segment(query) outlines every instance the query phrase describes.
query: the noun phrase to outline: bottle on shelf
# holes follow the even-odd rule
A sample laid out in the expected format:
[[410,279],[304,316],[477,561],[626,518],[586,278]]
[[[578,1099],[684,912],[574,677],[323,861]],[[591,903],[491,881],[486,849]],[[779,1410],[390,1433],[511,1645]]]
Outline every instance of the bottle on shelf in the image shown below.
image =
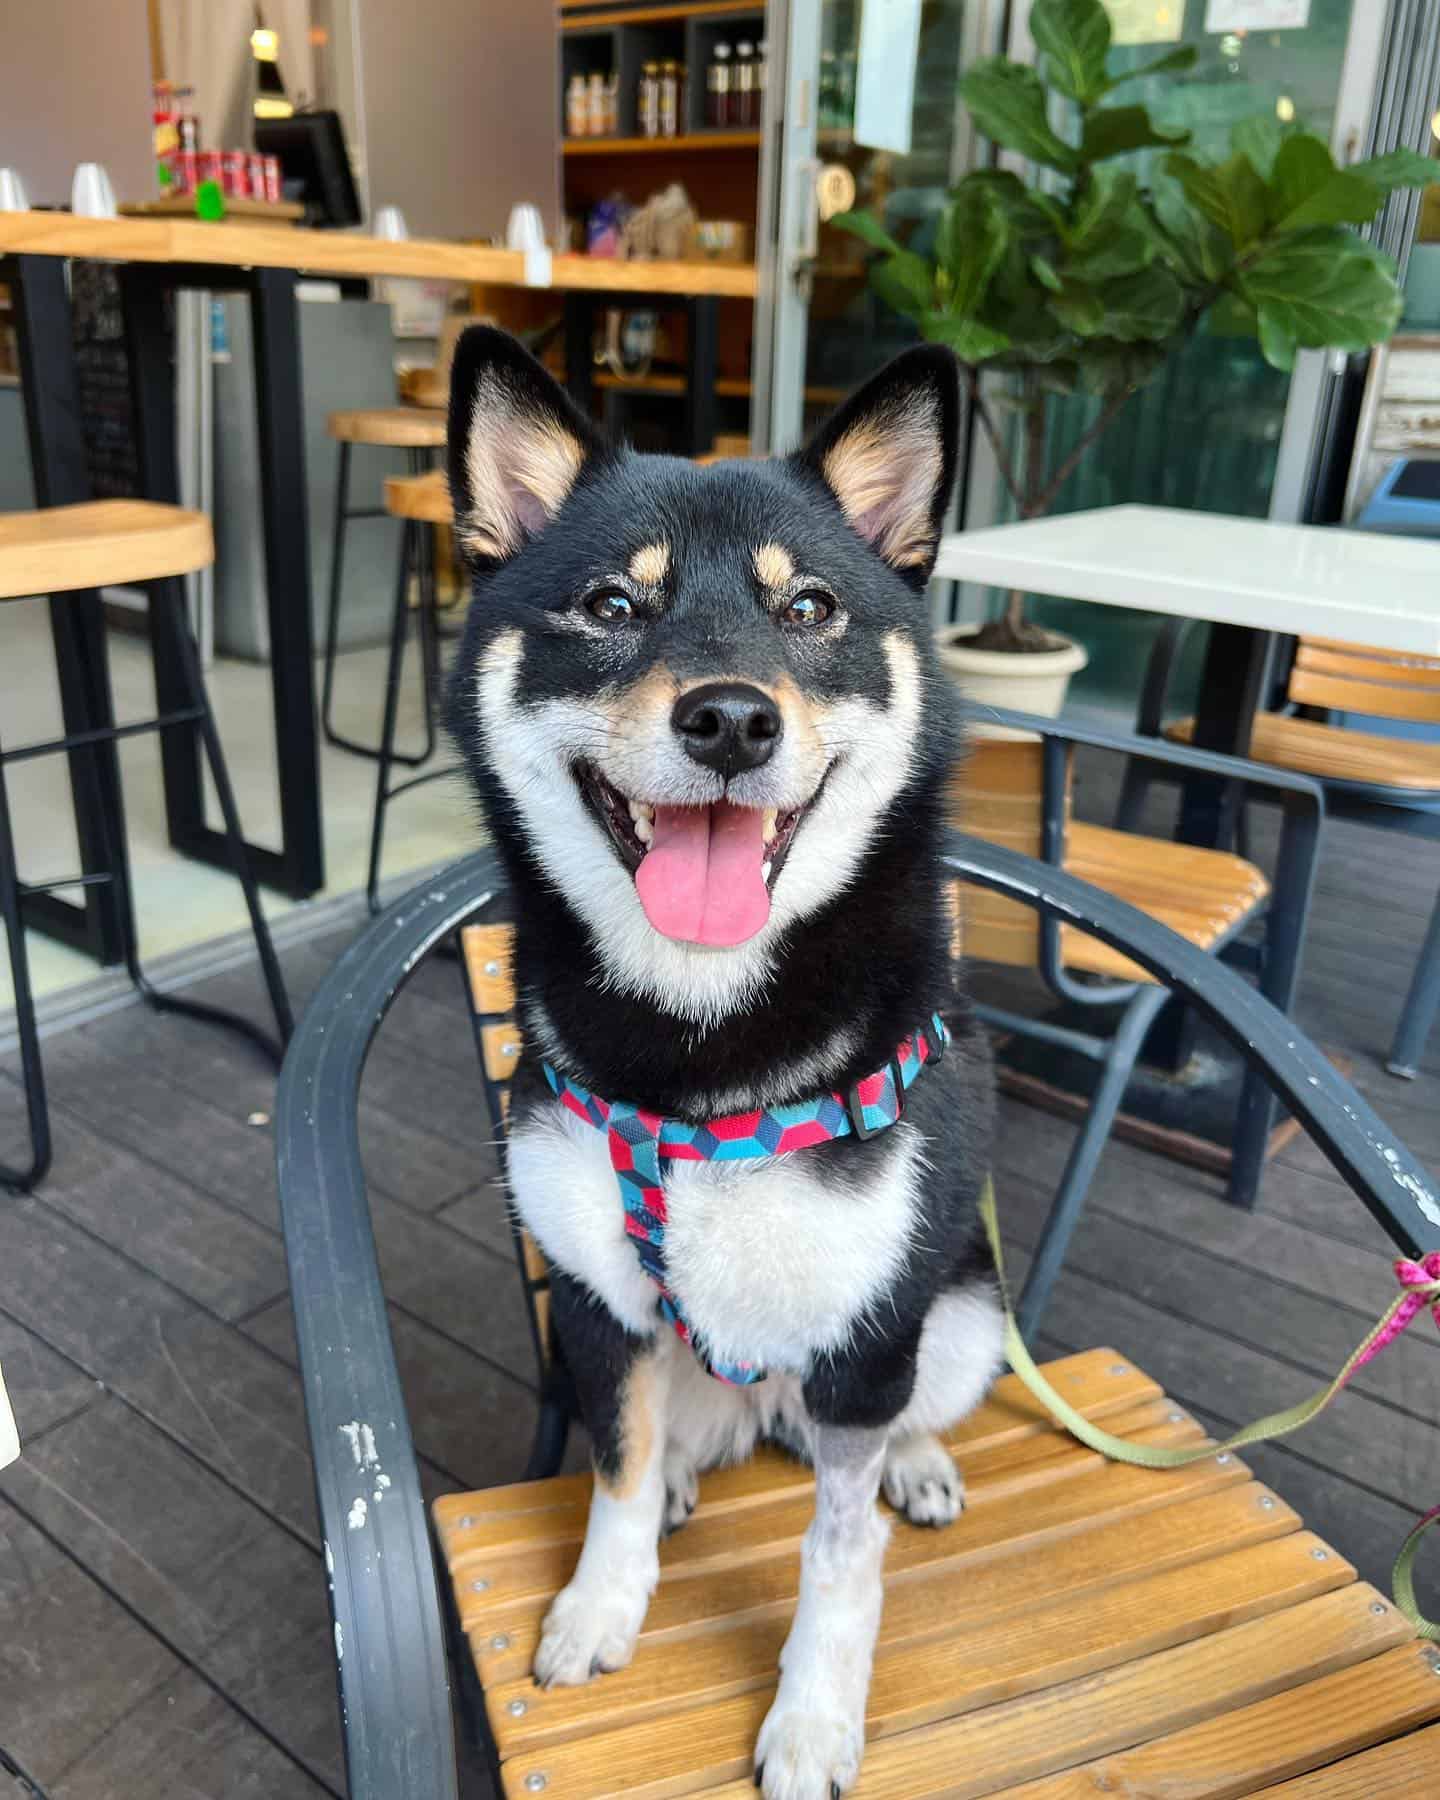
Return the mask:
[[602,136],[606,134],[606,79],[602,73],[594,72],[588,78],[587,92],[588,134],[592,136]]
[[566,132],[569,137],[581,137],[589,134],[589,110],[586,78],[577,72],[571,78],[566,90]]
[[727,128],[731,123],[732,76],[730,44],[717,41],[712,52],[712,59],[707,70],[706,123],[713,128]]
[[756,72],[754,46],[749,40],[741,40],[736,44],[731,103],[731,123],[739,129],[752,129],[756,123]]
[[612,71],[605,82],[605,130],[607,135],[619,135],[619,72]]
[[672,59],[661,63],[659,86],[660,136],[673,137],[678,135],[679,113],[679,82],[678,63]]
[[640,134],[647,138],[654,138],[660,135],[660,69],[657,61],[647,61],[642,66],[638,92],[638,115]]

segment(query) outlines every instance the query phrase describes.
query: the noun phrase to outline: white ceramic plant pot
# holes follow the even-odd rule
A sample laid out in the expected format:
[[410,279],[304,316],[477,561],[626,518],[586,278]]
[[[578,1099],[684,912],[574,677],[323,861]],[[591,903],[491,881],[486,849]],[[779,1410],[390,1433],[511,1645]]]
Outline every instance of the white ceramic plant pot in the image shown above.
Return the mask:
[[1054,718],[1062,711],[1070,678],[1088,664],[1088,653],[1080,644],[1065,637],[1054,651],[1014,652],[975,649],[968,644],[981,627],[973,623],[943,627],[937,634],[937,651],[942,666],[972,705],[1008,707]]

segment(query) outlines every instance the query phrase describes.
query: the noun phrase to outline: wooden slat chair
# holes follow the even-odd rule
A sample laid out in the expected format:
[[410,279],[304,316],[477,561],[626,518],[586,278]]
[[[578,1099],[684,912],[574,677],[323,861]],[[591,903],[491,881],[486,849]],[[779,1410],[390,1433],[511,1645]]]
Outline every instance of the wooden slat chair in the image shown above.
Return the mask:
[[[1313,870],[1321,807],[1319,788],[1305,776],[1278,775],[1240,759],[1198,762],[1194,751],[1168,745],[1161,752],[1179,770],[1224,774],[1283,807],[1285,820],[1275,890],[1257,867],[1240,857],[1075,821],[1070,814],[1070,760],[1077,744],[1124,754],[1137,749],[1137,739],[986,707],[951,780],[950,821],[973,835],[1036,857],[1132,904],[1203,951],[1223,955],[1251,923],[1263,918],[1262,990],[1284,1011],[1291,1002]],[[977,1009],[992,1026],[1081,1054],[1100,1069],[1017,1308],[1027,1336],[1048,1298],[1145,1037],[1168,996],[1129,957],[1087,934],[1036,915],[1031,907],[973,890],[967,895],[956,946],[971,960],[1035,968],[1057,998],[1092,1018],[1118,1015],[1114,1031],[1104,1035],[986,1004]],[[1273,1112],[1257,1080],[1242,1098],[1230,1165],[1229,1194],[1237,1204],[1253,1205]]]
[[[433,1509],[442,1562],[438,1598],[419,1481],[389,1335],[356,1145],[357,1091],[367,1049],[395,993],[422,957],[460,931],[487,1092],[500,1125],[517,1050],[501,877],[488,851],[414,890],[343,955],[310,1006],[286,1065],[275,1119],[281,1199],[333,1609],[351,1800],[453,1800],[456,1791],[442,1609],[461,1681],[506,1800],[669,1800],[676,1795],[753,1796],[749,1759],[797,1592],[800,1539],[812,1512],[810,1473],[773,1451],[704,1478],[694,1519],[661,1546],[661,1576],[632,1666],[585,1687],[539,1691],[527,1674],[545,1609],[576,1563],[590,1490],[589,1476],[557,1476],[441,1499]],[[936,1800],[985,1795],[1068,1800],[1095,1793],[1334,1800],[1434,1794],[1440,1730],[1440,1655],[1417,1641],[1399,1614],[1232,1453],[1166,1473],[1107,1463],[1053,1427],[1024,1389],[1008,1376],[950,1441],[966,1472],[969,1506],[955,1526],[938,1532],[897,1522],[886,1557],[886,1602],[869,1708],[869,1745],[855,1800]],[[1086,929],[1199,1007],[1276,1085],[1337,1168],[1412,1256],[1440,1243],[1421,1206],[1430,1178],[1297,1029],[1208,953],[1058,868],[958,835],[950,847],[954,873]],[[1104,1347],[1046,1365],[1052,1382],[1087,1416],[1149,1443],[1203,1443],[1201,1428],[1120,1351]],[[551,1396],[557,1357],[544,1328],[543,1263],[527,1245],[521,1250]]]
[[[1296,711],[1259,712],[1254,721],[1250,749],[1251,760],[1307,774],[1322,782],[1329,814],[1418,838],[1440,842],[1440,741],[1393,737],[1332,723],[1330,715],[1345,714],[1440,726],[1440,660],[1307,635],[1296,640],[1283,703]],[[1393,1074],[1414,1079],[1440,1005],[1440,898],[1438,894],[1386,1065]],[[1152,735],[1162,728],[1167,680],[1185,632],[1177,621],[1163,631],[1152,657],[1137,729]],[[1136,765],[1127,777],[1121,805],[1125,819],[1138,819],[1148,783],[1146,773]],[[1188,717],[1163,728],[1171,742],[1192,742],[1194,721]]]

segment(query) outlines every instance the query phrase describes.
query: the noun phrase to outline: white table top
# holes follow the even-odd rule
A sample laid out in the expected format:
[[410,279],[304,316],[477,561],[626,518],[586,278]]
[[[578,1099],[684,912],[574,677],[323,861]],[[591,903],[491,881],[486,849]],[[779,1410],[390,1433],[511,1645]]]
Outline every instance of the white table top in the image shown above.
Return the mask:
[[1440,540],[1273,522],[1164,507],[1126,505],[1049,517],[944,537],[935,574],[948,578],[1287,633],[1309,632],[1417,654],[1440,655]]

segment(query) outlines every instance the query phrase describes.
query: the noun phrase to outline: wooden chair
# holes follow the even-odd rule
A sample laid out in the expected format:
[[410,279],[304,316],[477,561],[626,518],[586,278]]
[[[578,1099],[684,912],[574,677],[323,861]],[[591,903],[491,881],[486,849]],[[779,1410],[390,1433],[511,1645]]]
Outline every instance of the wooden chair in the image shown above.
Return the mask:
[[[87,729],[47,742],[0,750],[0,914],[8,943],[29,1135],[29,1160],[18,1167],[0,1164],[0,1187],[26,1191],[42,1178],[52,1158],[51,1134],[22,914],[28,897],[56,889],[102,883],[113,889],[119,942],[113,951],[146,1001],[157,1010],[181,1012],[240,1031],[278,1061],[292,1024],[286,989],[263,913],[224,755],[186,613],[180,577],[209,565],[214,556],[210,520],[198,512],[137,500],[110,500],[0,515],[0,603],[48,594],[53,608],[99,605],[95,590],[109,584],[147,587],[152,635],[167,670],[158,718],[115,725],[103,619],[94,636],[98,665],[77,672],[92,693],[93,716]],[[229,859],[241,886],[279,1036],[278,1045],[246,1018],[153,989],[140,964],[116,740],[156,730],[198,732],[220,807]],[[33,884],[22,881],[4,778],[6,764],[68,752],[76,797],[87,794],[88,816],[99,836],[99,867],[79,876]],[[77,818],[78,834],[84,844],[88,825]]]
[[[753,1796],[749,1760],[798,1586],[799,1542],[811,1514],[810,1473],[774,1452],[704,1478],[694,1519],[661,1545],[661,1576],[632,1666],[581,1688],[538,1690],[527,1673],[543,1616],[577,1559],[590,1477],[556,1475],[566,1418],[561,1360],[547,1330],[544,1260],[522,1238],[521,1267],[542,1360],[545,1403],[532,1480],[436,1502],[440,1595],[425,1535],[423,1502],[388,1330],[358,1158],[355,1099],[367,1049],[395,992],[426,952],[462,933],[464,974],[497,1130],[519,1048],[499,866],[486,851],[406,897],[344,954],[312,1002],[286,1066],[275,1120],[281,1199],[329,1575],[351,1796],[449,1800],[456,1794],[442,1609],[465,1705],[507,1800],[663,1800],[680,1795]],[[969,1507],[940,1533],[897,1523],[887,1554],[885,1611],[870,1700],[868,1753],[854,1800],[920,1800],[998,1794],[1057,1800],[1097,1793],[1315,1800],[1432,1795],[1440,1733],[1440,1657],[1233,1453],[1169,1473],[1108,1464],[1057,1430],[1010,1377],[950,1440],[966,1471]],[[1103,942],[1203,1010],[1277,1087],[1357,1193],[1411,1255],[1440,1241],[1413,1196],[1429,1192],[1428,1176],[1297,1029],[1208,953],[1057,867],[957,836],[952,872]],[[1122,1354],[1107,1347],[1047,1365],[1050,1378],[1086,1415],[1151,1443],[1202,1442],[1201,1428]]]
[[[404,452],[412,477],[430,468],[446,443],[447,417],[443,407],[431,410],[413,405],[336,411],[327,416],[327,430],[339,447],[321,697],[321,723],[327,741],[347,752],[378,760],[380,751],[340,733],[333,724],[332,715],[347,526],[352,519],[387,517],[387,507],[350,507],[351,450],[356,446]],[[438,629],[433,592],[421,618],[423,652],[421,669],[425,707],[425,747],[417,752],[393,753],[392,758],[413,767],[429,759],[436,747],[435,714],[439,691]]]
[[[1440,741],[1390,737],[1333,723],[1332,714],[1369,716],[1432,726],[1440,725],[1440,660],[1391,652],[1326,638],[1305,636],[1297,639],[1284,692],[1285,711],[1262,711],[1255,716],[1250,749],[1252,761],[1305,773],[1322,783],[1328,813],[1412,837],[1440,842]],[[1438,895],[1386,1064],[1391,1074],[1414,1079],[1440,1005],[1440,899]],[[1185,631],[1178,620],[1163,632],[1152,657],[1137,729],[1151,735],[1162,729],[1167,681]],[[1148,783],[1142,767],[1133,765],[1121,797],[1124,818],[1138,819]],[[1195,721],[1186,718],[1164,728],[1171,742],[1191,743]]]
[[[1044,860],[1127,902],[1208,954],[1239,954],[1238,934],[1262,918],[1261,991],[1284,1012],[1291,1004],[1314,866],[1322,802],[1315,782],[1235,759],[1207,760],[1192,750],[1166,745],[1161,753],[1178,769],[1223,774],[1282,807],[1284,826],[1274,891],[1261,870],[1241,857],[1074,821],[1070,809],[1070,764],[1075,745],[1126,755],[1139,747],[1137,739],[987,707],[951,780],[951,822],[973,835]],[[1072,1016],[1060,1024],[986,1004],[977,1010],[994,1027],[1081,1055],[1100,1067],[1019,1304],[1020,1324],[1028,1336],[1048,1297],[1144,1040],[1168,996],[1116,949],[1005,899],[982,893],[968,895],[957,944],[975,961],[1034,968]],[[1229,1196],[1236,1204],[1253,1205],[1268,1141],[1272,1110],[1259,1079],[1251,1079],[1242,1095],[1229,1170]],[[1075,1011],[1083,1019],[1118,1015],[1114,1032],[1103,1036],[1075,1027]]]

